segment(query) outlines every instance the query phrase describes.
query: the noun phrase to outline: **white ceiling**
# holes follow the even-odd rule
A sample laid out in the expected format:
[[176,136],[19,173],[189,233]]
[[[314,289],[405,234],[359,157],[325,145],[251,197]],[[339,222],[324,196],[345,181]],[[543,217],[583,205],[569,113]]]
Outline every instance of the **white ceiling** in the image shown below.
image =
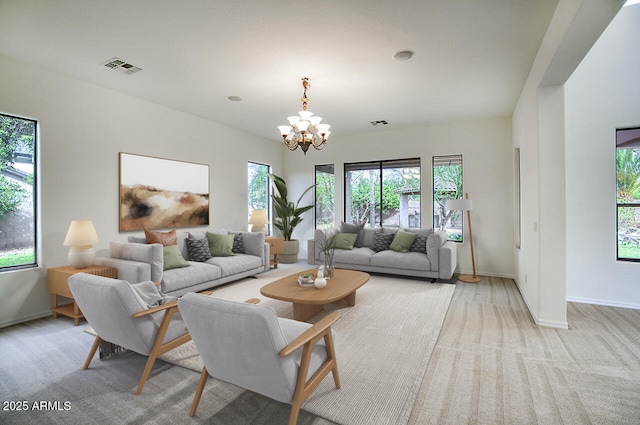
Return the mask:
[[[286,117],[301,109],[301,77],[310,77],[309,110],[323,117],[335,135],[374,130],[369,121],[388,120],[386,128],[416,126],[424,123],[511,115],[555,8],[558,0],[253,0],[55,0],[0,0],[0,54],[33,63],[77,78],[279,141],[277,125],[286,124]],[[115,56],[143,69],[134,75],[124,75],[101,65]],[[403,62],[393,60],[393,54],[406,48],[416,52],[412,60]],[[242,102],[228,101],[228,96],[242,96]]]

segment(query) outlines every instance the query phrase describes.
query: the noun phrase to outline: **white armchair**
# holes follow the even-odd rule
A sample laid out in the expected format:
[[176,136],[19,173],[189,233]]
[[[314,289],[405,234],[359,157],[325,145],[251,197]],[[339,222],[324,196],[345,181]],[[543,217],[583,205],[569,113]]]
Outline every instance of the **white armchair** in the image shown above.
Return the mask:
[[138,396],[142,391],[156,358],[160,355],[190,340],[191,338],[178,311],[177,301],[175,301],[149,308],[138,294],[128,282],[84,273],[77,273],[68,279],[69,286],[76,302],[97,336],[82,369],[87,369],[101,342],[106,341],[149,357],[135,393]]
[[178,300],[179,308],[204,364],[201,376],[190,412],[190,417],[195,414],[204,388],[209,375],[281,402],[292,404],[289,425],[296,424],[302,403],[331,371],[335,386],[340,389],[340,383],[331,326],[341,316],[337,313],[331,313],[314,325],[277,317],[274,310],[266,306],[229,301],[190,292]]

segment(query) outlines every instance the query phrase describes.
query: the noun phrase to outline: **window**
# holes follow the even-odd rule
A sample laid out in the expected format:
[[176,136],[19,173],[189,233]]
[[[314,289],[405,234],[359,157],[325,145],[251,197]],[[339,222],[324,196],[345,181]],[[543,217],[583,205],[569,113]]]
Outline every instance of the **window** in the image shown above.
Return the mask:
[[[268,175],[271,171],[271,167],[267,165],[253,162],[248,162],[248,212],[247,221],[251,214],[255,210],[265,210],[270,223],[271,221],[271,212],[269,207],[270,203],[270,187]],[[269,223],[267,229],[271,228]]]
[[36,121],[7,115],[0,114],[0,270],[7,270],[27,268],[37,266],[36,249],[37,220],[36,167]]
[[335,185],[334,164],[326,165],[315,165],[315,227],[318,229],[326,229],[334,227],[335,209]]
[[640,128],[616,130],[616,175],[617,197],[617,260],[640,261]]
[[420,228],[420,158],[352,163],[345,164],[345,221],[352,223],[367,223],[371,227],[387,226],[391,227]]
[[446,210],[445,206],[448,199],[462,199],[462,155],[449,155],[447,156],[434,156],[432,160],[433,180],[433,228],[445,231],[448,236],[448,240],[458,241],[462,242],[463,238],[463,212],[458,210]]

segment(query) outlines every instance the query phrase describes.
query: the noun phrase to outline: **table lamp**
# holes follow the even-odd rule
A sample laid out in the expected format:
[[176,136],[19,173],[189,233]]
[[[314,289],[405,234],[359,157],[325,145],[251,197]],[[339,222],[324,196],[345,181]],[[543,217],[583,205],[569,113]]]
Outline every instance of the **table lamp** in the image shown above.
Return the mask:
[[465,194],[465,199],[453,199],[447,200],[445,208],[448,210],[456,210],[467,211],[469,234],[469,239],[471,250],[472,265],[473,271],[473,275],[461,275],[457,278],[461,281],[469,283],[476,283],[480,282],[480,277],[476,273],[472,232],[470,212],[473,208],[472,200],[468,199],[468,193]]
[[92,264],[95,258],[96,253],[92,245],[99,242],[95,228],[91,220],[73,220],[70,225],[66,236],[62,246],[71,246],[68,255],[68,260],[70,265],[78,269],[86,268]]
[[267,215],[266,210],[256,209],[258,210],[253,210],[250,216],[249,222],[252,226],[251,231],[254,232],[261,232],[266,233],[267,229],[266,225],[270,222],[269,221]]

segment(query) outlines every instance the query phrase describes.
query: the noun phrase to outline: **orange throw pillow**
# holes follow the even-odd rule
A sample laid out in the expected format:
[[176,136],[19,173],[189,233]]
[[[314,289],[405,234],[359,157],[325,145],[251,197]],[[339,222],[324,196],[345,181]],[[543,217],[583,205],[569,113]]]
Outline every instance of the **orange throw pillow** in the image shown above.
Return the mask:
[[164,246],[177,245],[177,238],[175,229],[168,232],[157,232],[145,230],[146,242],[147,244],[158,243],[162,244]]

